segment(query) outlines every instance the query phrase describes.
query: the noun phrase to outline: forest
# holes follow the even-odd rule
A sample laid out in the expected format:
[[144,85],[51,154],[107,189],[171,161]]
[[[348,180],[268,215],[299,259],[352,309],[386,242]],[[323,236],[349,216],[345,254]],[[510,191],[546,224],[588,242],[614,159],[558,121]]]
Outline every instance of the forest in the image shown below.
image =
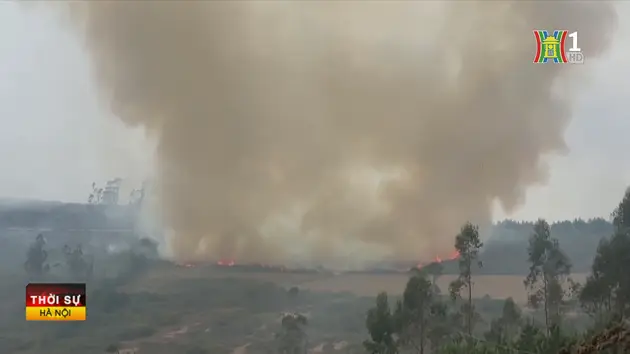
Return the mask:
[[[527,260],[527,252],[529,239],[536,222],[524,221],[502,220],[491,227],[489,238],[484,242],[484,246],[480,251],[480,258],[485,266],[476,270],[480,274],[527,274],[529,270],[529,264]],[[613,233],[615,228],[611,222],[602,218],[595,218],[588,220],[577,219],[570,221],[566,220],[549,224],[550,232],[563,246],[563,251],[572,262],[572,273],[585,273],[589,271],[597,249],[599,242]],[[445,261],[443,265],[445,274],[455,274],[459,272],[457,262]]]

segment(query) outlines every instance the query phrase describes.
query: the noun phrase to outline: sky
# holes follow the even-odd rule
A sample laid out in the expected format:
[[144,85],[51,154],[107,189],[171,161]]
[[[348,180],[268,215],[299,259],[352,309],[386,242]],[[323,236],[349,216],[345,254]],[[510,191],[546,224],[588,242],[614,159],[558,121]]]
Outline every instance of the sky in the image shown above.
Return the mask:
[[[92,80],[89,62],[80,42],[51,13],[43,11],[26,11],[13,2],[0,2],[0,167],[0,197],[71,201],[85,201],[93,182],[101,183],[113,177],[123,177],[138,185],[150,172],[152,144],[145,138],[143,130],[127,128],[108,112],[107,102],[99,102]],[[564,156],[551,156],[547,158],[550,169],[549,178],[546,184],[530,188],[524,205],[509,216],[497,208],[495,218],[532,219],[542,217],[552,220],[598,217],[608,217],[630,182],[630,159],[625,158],[630,146],[627,134],[630,129],[630,123],[625,106],[630,96],[624,86],[630,70],[630,27],[622,20],[630,15],[630,3],[618,2],[619,28],[611,51],[591,66],[590,76],[574,103],[574,117],[566,133],[569,150]],[[522,65],[532,65],[527,57]]]

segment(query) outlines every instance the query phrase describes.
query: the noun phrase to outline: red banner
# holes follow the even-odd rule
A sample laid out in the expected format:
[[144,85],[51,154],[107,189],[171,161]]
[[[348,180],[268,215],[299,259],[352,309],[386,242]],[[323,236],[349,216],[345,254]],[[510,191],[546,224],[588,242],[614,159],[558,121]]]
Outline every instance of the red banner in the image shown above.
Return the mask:
[[64,284],[54,283],[33,283],[26,286],[26,320],[31,321],[81,321],[86,319],[86,285],[82,283],[68,283]]

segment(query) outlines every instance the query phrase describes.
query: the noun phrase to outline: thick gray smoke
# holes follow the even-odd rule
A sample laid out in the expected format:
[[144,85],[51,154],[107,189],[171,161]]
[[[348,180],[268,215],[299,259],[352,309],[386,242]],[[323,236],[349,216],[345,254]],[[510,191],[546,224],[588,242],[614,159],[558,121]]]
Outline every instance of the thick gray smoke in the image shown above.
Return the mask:
[[[368,2],[281,2],[229,1],[149,2],[70,2],[73,24],[86,40],[104,98],[111,101],[114,111],[126,124],[145,126],[158,137],[160,200],[165,211],[164,220],[175,232],[170,244],[177,258],[234,258],[238,261],[287,262],[301,245],[302,256],[318,262],[366,259],[380,252],[400,260],[421,260],[452,252],[453,237],[467,219],[482,224],[490,222],[492,202],[498,200],[508,211],[522,203],[526,187],[546,180],[542,155],[565,150],[563,134],[571,116],[571,99],[554,88],[573,73],[568,65],[532,64],[535,48],[532,29],[566,29],[579,32],[579,44],[589,62],[605,49],[614,27],[615,13],[609,2],[556,1]],[[364,250],[350,240],[373,246]]]

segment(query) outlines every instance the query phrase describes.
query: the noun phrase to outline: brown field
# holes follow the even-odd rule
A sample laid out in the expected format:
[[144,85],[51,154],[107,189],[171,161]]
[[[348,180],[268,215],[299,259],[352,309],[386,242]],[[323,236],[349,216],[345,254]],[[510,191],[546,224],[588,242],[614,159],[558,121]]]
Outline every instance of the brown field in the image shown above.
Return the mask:
[[[386,291],[391,294],[401,294],[408,278],[406,274],[341,274],[337,276],[306,282],[300,286],[302,287],[318,291],[346,291],[361,295],[369,296],[374,295],[381,291]],[[474,277],[473,296],[479,298],[487,295],[493,298],[505,298],[512,297],[516,301],[520,303],[525,303],[527,299],[527,295],[523,283],[524,277],[512,275],[481,275]],[[442,292],[447,292],[449,283],[457,277],[453,275],[444,275],[438,279],[438,284]],[[573,274],[571,277],[576,281],[581,282],[586,278],[586,274]]]
[[[167,281],[174,278],[189,278],[202,280],[209,278],[249,278],[272,282],[286,287],[297,286],[301,288],[315,291],[348,292],[363,296],[375,296],[378,292],[385,291],[391,294],[401,294],[408,278],[407,274],[363,274],[343,273],[334,275],[313,273],[309,274],[275,272],[261,273],[203,268],[182,268],[178,269],[162,270],[152,274],[143,280],[135,284],[134,288],[141,290],[176,291]],[[487,295],[493,298],[503,298],[512,297],[515,301],[522,303],[526,302],[527,296],[523,283],[524,276],[508,275],[480,275],[474,277],[473,296],[479,298]],[[449,283],[455,279],[455,275],[444,275],[438,279],[438,284],[443,292],[447,292]],[[574,281],[583,282],[587,274],[571,274]]]

